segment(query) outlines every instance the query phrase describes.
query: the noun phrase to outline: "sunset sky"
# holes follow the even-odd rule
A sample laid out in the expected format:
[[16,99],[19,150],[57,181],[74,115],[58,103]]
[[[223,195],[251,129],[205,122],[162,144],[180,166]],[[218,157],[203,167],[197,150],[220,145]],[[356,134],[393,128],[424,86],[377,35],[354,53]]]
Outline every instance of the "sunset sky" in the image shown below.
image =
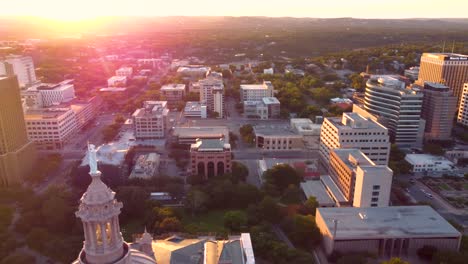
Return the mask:
[[0,15],[13,16],[17,15],[26,16],[30,15],[63,20],[78,20],[103,16],[171,16],[175,15],[194,16],[263,16],[321,17],[323,18],[334,17],[385,18],[464,18],[468,9],[468,0],[337,0],[292,0],[288,1],[280,0],[239,0],[233,1],[211,0],[178,0],[174,1],[168,0],[163,1],[157,0],[0,0]]

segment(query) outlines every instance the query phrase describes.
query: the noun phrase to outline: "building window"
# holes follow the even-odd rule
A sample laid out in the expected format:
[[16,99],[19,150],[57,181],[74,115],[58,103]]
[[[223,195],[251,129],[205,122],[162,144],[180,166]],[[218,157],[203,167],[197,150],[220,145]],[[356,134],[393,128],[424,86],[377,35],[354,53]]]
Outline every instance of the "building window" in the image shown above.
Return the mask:
[[372,196],[378,196],[379,194],[379,192],[378,191],[374,191],[373,193],[372,191]]
[[380,190],[380,185],[373,185],[373,190]]
[[376,197],[375,197],[370,200],[373,202],[378,202],[378,198]]

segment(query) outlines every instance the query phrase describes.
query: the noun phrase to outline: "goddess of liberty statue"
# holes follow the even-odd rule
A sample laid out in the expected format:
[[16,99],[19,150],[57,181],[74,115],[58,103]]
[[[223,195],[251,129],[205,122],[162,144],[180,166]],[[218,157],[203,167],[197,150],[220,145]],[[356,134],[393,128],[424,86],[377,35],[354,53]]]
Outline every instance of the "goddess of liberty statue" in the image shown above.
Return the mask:
[[95,174],[98,172],[97,167],[97,151],[94,144],[88,144],[88,159],[90,170],[90,174]]

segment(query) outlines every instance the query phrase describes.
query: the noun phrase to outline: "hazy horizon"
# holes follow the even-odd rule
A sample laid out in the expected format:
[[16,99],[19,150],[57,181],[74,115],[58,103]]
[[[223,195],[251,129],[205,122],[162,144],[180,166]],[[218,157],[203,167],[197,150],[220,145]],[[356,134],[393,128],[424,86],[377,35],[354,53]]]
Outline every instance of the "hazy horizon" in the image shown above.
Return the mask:
[[106,17],[176,17],[180,16],[195,17],[270,17],[315,18],[346,18],[369,19],[406,19],[421,18],[432,19],[467,18],[465,10],[468,10],[468,1],[453,0],[449,6],[445,0],[383,0],[379,1],[369,0],[350,1],[346,0],[330,0],[322,2],[302,0],[286,2],[275,0],[270,1],[262,0],[255,1],[239,0],[234,3],[229,3],[212,0],[187,1],[183,0],[171,2],[144,0],[103,0],[95,1],[91,0],[73,1],[47,0],[36,1],[30,0],[17,0],[2,4],[0,11],[0,16],[14,17],[19,16],[30,16],[56,20],[77,21]]

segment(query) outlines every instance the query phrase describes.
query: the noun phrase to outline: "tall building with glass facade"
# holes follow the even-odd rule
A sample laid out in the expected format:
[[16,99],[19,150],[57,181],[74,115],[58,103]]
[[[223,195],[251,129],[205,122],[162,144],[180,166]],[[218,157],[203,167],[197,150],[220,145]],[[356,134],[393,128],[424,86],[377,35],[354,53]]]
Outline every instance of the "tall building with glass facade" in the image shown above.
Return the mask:
[[391,140],[400,147],[405,147],[418,148],[422,147],[422,143],[425,126],[425,121],[421,118],[421,114],[423,102],[423,93],[419,90],[415,88],[406,88],[405,83],[392,76],[380,76],[374,75],[367,81],[366,86],[364,105],[364,109],[371,114],[378,117],[379,122],[388,128]]
[[36,158],[36,151],[34,143],[28,140],[25,123],[24,115],[21,101],[19,84],[16,76],[8,77],[0,76],[0,185],[6,186],[21,182],[26,175],[31,170]]

